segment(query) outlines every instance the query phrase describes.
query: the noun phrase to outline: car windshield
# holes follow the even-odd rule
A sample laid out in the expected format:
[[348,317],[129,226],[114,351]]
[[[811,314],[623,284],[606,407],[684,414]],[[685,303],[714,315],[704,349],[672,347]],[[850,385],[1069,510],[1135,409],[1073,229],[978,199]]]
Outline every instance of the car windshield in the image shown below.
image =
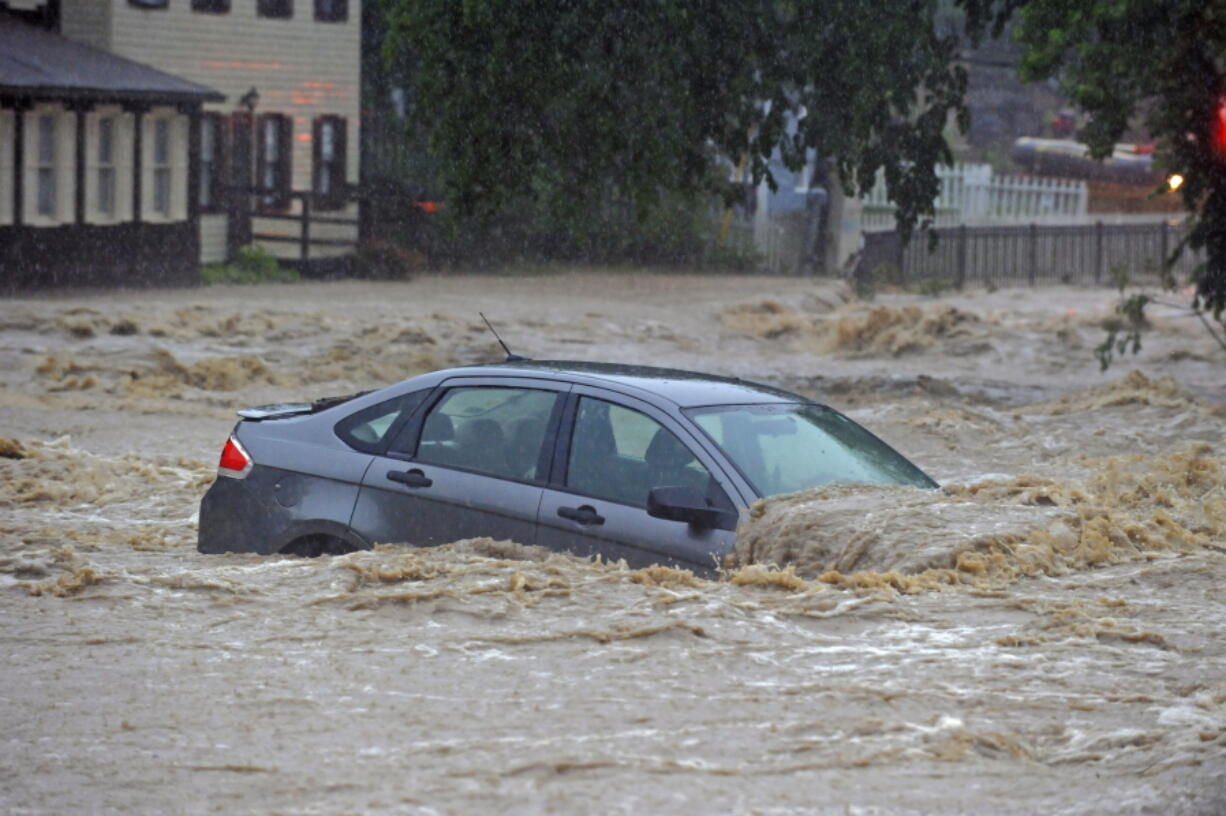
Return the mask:
[[690,409],[686,412],[740,470],[762,497],[794,492],[808,488],[843,483],[889,484],[933,488],[938,486],[914,464],[858,424],[834,410],[815,404],[774,404],[718,406]]

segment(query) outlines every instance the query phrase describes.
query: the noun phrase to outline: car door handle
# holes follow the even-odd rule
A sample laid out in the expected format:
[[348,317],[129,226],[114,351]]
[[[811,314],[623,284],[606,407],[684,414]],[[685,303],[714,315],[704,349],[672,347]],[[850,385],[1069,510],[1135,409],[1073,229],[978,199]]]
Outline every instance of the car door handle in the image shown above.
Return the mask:
[[595,509],[588,505],[584,505],[577,508],[567,507],[560,507],[557,511],[558,516],[571,520],[583,525],[600,525],[604,523],[605,518],[597,513]]
[[434,482],[419,469],[413,469],[408,471],[389,471],[386,476],[389,480],[401,483],[411,488],[430,487]]

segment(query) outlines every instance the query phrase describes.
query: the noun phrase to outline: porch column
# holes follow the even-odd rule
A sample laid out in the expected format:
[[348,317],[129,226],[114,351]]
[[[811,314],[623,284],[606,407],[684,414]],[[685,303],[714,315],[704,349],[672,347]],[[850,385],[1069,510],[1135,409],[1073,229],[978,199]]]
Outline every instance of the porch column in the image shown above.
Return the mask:
[[93,106],[89,103],[83,102],[76,102],[69,108],[75,112],[75,123],[76,127],[75,140],[75,223],[84,224],[86,220],[86,150],[87,146],[86,129],[86,116]]
[[201,104],[184,104],[179,107],[178,112],[188,117],[187,178],[186,188],[187,204],[187,219],[193,223],[198,223],[200,214],[200,168],[202,143],[201,132],[202,115]]
[[131,105],[124,108],[133,113],[134,124],[133,143],[132,184],[132,218],[134,225],[142,222],[143,139],[143,127],[144,115],[148,109],[148,105]]
[[15,100],[11,105],[14,115],[13,188],[13,226],[22,227],[24,220],[25,133],[25,114],[31,107],[31,100]]

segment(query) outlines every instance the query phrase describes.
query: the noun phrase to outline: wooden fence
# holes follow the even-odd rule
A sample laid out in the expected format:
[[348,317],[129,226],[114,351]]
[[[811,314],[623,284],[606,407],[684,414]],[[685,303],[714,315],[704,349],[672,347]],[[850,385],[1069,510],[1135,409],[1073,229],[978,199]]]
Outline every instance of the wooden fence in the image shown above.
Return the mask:
[[[289,197],[300,202],[296,212],[276,213],[255,213],[253,218],[293,225],[292,230],[272,232],[268,231],[251,233],[251,239],[260,242],[292,244],[297,246],[297,258],[294,262],[300,272],[309,274],[313,265],[326,267],[328,262],[343,264],[347,262],[344,257],[320,258],[312,257],[312,246],[342,248],[354,253],[358,246],[358,218],[349,216],[319,215],[313,211],[312,203],[316,195],[310,191],[290,191]],[[341,226],[342,232],[351,233],[345,237],[321,236],[312,231],[316,225]]]
[[[856,273],[880,279],[908,282],[931,280],[957,286],[973,282],[1004,286],[1010,285],[1048,283],[1114,284],[1121,273],[1136,281],[1156,278],[1162,261],[1170,255],[1184,235],[1183,223],[1163,223],[1106,225],[1102,223],[1087,226],[1065,226],[957,227],[935,230],[937,245],[930,250],[928,232],[917,231],[905,247],[896,232],[865,233],[865,244]],[[1184,274],[1203,259],[1185,250],[1176,266],[1177,274]]]
[[[939,228],[963,224],[976,225],[1059,222],[1067,223],[1086,218],[1089,191],[1085,181],[1021,176],[995,175],[990,165],[982,164],[937,166],[936,172],[941,184],[941,191],[934,203],[936,212],[935,225]],[[894,205],[889,201],[883,175],[879,175],[876,184],[862,200],[862,227],[865,231],[888,230],[894,226]]]

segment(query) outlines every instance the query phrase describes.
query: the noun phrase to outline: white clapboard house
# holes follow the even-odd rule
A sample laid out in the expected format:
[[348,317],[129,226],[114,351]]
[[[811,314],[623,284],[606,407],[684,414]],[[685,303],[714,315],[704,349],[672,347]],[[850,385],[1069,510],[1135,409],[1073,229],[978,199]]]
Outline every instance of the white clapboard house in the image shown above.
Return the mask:
[[302,258],[303,210],[310,212],[308,255],[316,265],[351,254],[356,241],[360,67],[360,0],[0,0],[0,289],[16,289],[60,284],[111,285],[181,284],[198,281],[200,264],[231,259],[241,246],[254,241],[289,262]]

